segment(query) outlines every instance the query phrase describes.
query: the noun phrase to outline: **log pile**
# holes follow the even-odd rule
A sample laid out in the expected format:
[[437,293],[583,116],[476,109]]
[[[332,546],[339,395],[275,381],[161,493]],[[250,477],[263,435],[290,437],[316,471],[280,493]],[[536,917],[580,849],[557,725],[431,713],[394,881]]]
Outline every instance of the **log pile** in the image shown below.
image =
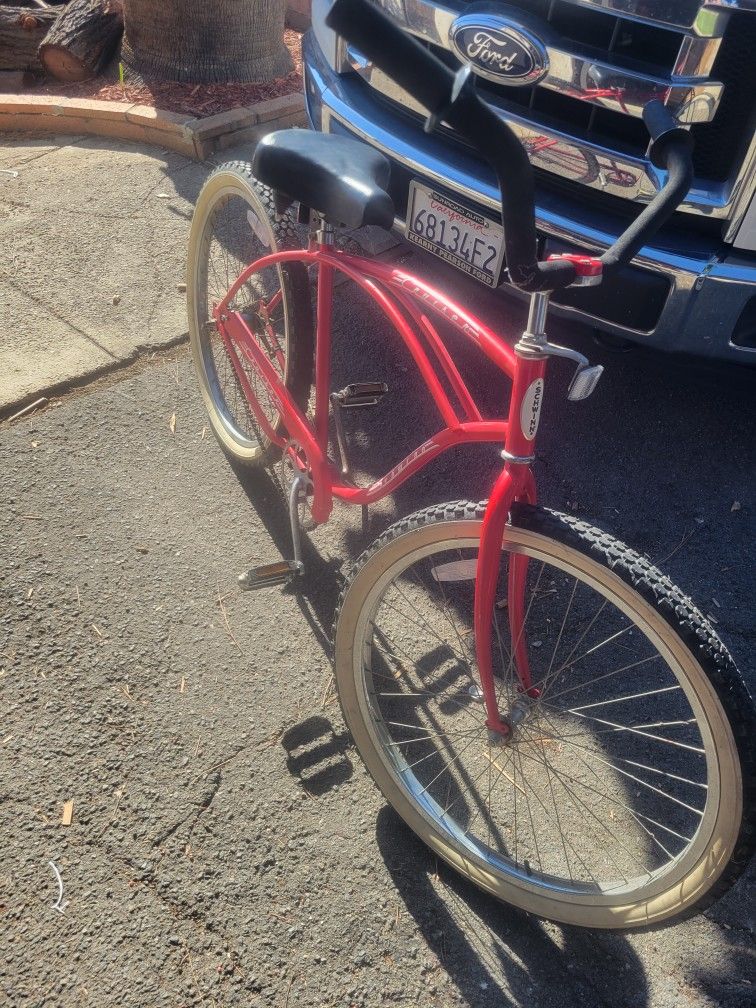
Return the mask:
[[0,7],[0,71],[31,71],[42,72],[42,66],[37,56],[38,47],[60,14],[60,8],[45,8],[3,3]]
[[49,74],[62,81],[80,81],[96,76],[107,64],[114,54],[123,32],[123,9],[119,0],[70,0],[39,46],[39,59]]
[[0,0],[0,72],[7,71],[46,73],[62,81],[81,81],[98,75],[115,54],[123,32],[122,0]]

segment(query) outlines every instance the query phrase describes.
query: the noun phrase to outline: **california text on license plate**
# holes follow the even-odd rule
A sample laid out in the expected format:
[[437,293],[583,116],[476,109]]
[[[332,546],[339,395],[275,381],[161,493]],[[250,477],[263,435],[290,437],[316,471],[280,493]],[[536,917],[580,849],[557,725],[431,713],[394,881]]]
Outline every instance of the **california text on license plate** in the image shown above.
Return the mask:
[[406,233],[408,240],[433,253],[471,276],[492,287],[498,286],[503,254],[503,229],[501,225],[462,206],[446,196],[414,181],[410,184]]

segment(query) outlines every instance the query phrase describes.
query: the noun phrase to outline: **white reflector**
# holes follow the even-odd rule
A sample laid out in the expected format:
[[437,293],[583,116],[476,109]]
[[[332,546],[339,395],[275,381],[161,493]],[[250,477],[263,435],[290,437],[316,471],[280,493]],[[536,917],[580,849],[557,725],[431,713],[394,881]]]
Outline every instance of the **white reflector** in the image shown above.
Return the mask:
[[584,368],[578,371],[575,375],[570,385],[568,392],[568,399],[574,401],[585,399],[593,392],[603,372],[603,366],[599,365]]
[[432,568],[432,574],[435,580],[439,582],[457,582],[462,581],[475,580],[476,577],[477,559],[469,559],[467,560],[460,560],[437,565]]

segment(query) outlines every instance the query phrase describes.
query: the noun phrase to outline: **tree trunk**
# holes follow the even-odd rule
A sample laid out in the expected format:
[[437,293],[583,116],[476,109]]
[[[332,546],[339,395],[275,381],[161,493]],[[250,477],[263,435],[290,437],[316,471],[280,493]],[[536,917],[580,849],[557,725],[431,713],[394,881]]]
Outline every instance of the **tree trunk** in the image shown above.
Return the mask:
[[125,65],[147,79],[153,78],[192,82],[260,81],[286,75],[292,68],[292,61],[283,41],[285,0],[148,0],[124,0],[125,20],[123,59]]
[[6,5],[0,5],[0,70],[29,70],[41,72],[42,67],[37,58],[37,47],[59,14],[59,10],[55,9],[47,10]]
[[64,81],[79,81],[97,76],[113,55],[123,30],[123,10],[119,0],[71,0],[59,16],[39,47],[39,57],[46,70],[53,76]]

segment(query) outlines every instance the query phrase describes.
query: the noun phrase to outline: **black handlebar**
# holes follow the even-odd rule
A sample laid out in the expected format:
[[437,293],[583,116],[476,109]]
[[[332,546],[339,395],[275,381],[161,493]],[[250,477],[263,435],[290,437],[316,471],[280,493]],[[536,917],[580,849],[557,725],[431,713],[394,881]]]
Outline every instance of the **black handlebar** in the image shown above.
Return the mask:
[[[480,151],[494,169],[502,194],[502,218],[507,266],[511,282],[524,291],[549,291],[569,286],[575,279],[575,267],[568,261],[538,262],[533,171],[525,149],[511,128],[478,96],[470,82],[456,89],[460,92],[452,99],[455,77],[453,72],[368,0],[335,0],[325,22],[334,30],[356,46],[435,117],[440,117]],[[670,216],[688,191],[692,179],[691,138],[660,102],[654,101],[643,112],[652,140],[649,156],[655,165],[669,169],[668,182],[632,225],[601,258],[606,270],[629,261]]]
[[649,157],[654,165],[667,170],[668,176],[664,186],[631,225],[601,257],[605,272],[630,261],[672,214],[689,191],[693,177],[692,151],[693,141],[691,134],[680,125],[660,101],[656,100],[647,104],[643,111],[643,118],[651,138]]

